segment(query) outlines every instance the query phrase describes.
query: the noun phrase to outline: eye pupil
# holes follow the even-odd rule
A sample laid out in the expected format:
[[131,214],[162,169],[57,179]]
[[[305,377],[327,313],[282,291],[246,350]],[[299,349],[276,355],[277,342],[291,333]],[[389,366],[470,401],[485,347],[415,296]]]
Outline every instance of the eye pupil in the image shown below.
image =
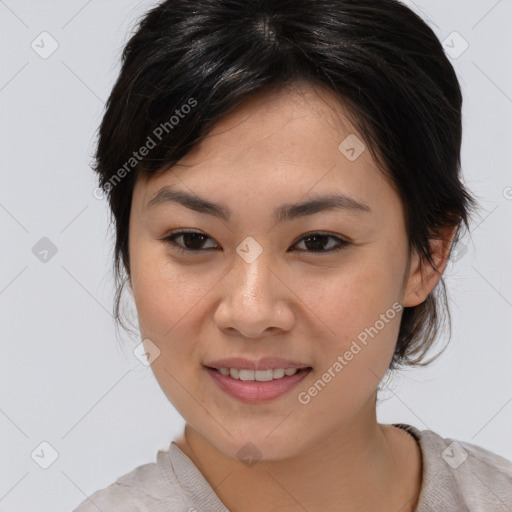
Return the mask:
[[[304,239],[306,247],[313,250],[323,249],[329,237],[330,236],[322,235],[314,235],[308,237]],[[310,241],[314,241],[312,245],[314,247],[311,247],[310,242]]]
[[[184,245],[189,249],[201,249],[201,247],[204,243],[206,236],[200,233],[184,233],[182,234]],[[192,244],[188,243],[189,238],[192,238]],[[197,243],[199,240],[199,244],[194,245],[194,239]]]

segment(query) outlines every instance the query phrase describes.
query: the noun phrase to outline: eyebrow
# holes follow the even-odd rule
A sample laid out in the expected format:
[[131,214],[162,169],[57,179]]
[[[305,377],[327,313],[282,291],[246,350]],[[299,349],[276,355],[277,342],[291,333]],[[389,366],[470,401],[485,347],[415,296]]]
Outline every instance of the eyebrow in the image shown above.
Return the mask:
[[[316,197],[307,201],[291,204],[284,204],[276,208],[274,212],[274,218],[276,222],[288,221],[325,211],[332,210],[337,210],[348,211],[356,213],[370,213],[371,210],[369,206],[347,195],[339,194],[332,194]],[[195,195],[189,194],[183,191],[175,190],[168,186],[164,186],[156,194],[146,205],[146,209],[158,205],[166,203],[177,203],[197,212],[209,215],[228,221],[232,212],[228,207],[219,203],[210,201]]]

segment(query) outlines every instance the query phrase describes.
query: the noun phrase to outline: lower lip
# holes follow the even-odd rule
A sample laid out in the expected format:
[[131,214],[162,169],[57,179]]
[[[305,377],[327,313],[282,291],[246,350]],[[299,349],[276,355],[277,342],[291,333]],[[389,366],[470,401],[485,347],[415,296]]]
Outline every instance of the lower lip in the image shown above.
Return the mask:
[[218,370],[206,367],[209,374],[222,390],[234,398],[247,403],[261,403],[273,400],[287,393],[293,388],[309,374],[311,369],[300,370],[296,374],[269,381],[245,381],[222,375]]

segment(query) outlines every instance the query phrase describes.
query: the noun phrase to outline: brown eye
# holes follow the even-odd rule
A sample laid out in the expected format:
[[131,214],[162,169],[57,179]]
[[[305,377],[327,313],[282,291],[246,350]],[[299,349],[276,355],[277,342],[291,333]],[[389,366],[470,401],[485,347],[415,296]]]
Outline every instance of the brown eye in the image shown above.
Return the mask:
[[[320,233],[311,233],[304,237],[298,242],[300,243],[304,242],[306,248],[304,252],[323,253],[333,252],[341,249],[346,246],[350,245],[350,243],[338,237],[332,235]],[[304,250],[300,249],[302,253]]]
[[[209,249],[204,247],[204,245],[207,240],[211,240],[210,237],[200,232],[192,231],[181,231],[170,235],[162,239],[167,243],[171,244],[174,249],[185,252],[203,252]],[[176,240],[182,238],[182,243],[177,243]]]

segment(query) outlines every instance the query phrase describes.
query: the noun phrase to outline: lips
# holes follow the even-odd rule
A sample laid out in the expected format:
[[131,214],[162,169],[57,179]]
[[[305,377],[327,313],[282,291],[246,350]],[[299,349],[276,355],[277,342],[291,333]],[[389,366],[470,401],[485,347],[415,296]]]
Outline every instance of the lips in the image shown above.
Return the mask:
[[312,368],[298,370],[295,374],[275,379],[264,381],[236,379],[230,376],[222,374],[219,370],[209,367],[205,367],[206,371],[218,386],[220,390],[239,401],[251,404],[257,404],[271,401],[287,394],[312,372]]

